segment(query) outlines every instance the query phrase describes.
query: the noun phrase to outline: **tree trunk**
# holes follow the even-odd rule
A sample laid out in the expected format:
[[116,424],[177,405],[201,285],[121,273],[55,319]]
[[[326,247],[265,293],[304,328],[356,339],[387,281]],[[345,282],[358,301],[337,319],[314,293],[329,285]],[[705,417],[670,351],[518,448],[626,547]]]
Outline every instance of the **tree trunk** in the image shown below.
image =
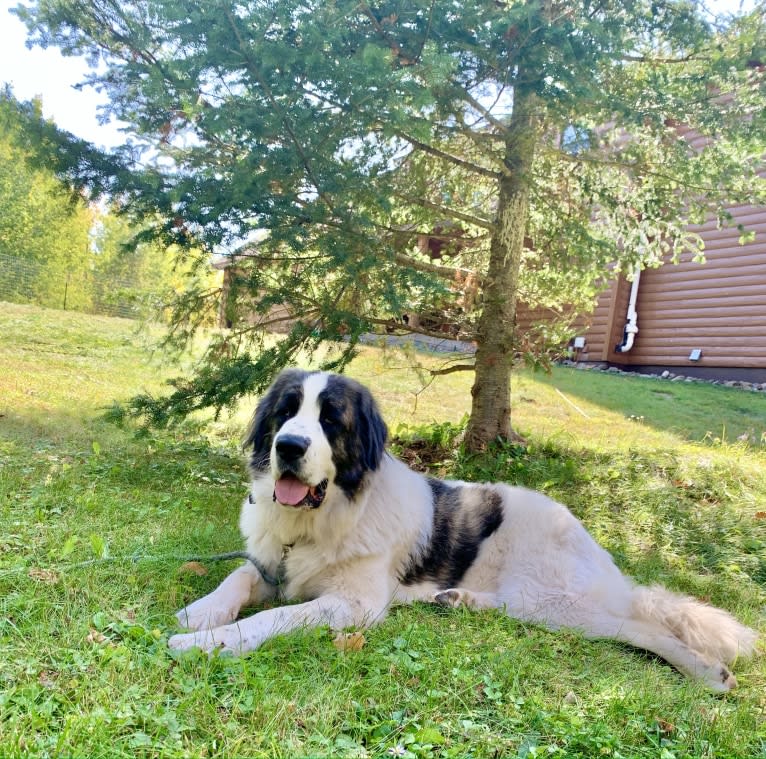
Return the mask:
[[536,97],[532,94],[524,94],[518,87],[515,92],[515,103],[505,146],[505,171],[499,182],[498,204],[491,244],[489,265],[483,291],[483,310],[478,323],[476,339],[475,378],[472,390],[472,408],[465,441],[469,450],[478,451],[499,438],[512,439],[510,388],[517,295],[521,257],[529,210],[529,179],[537,138]]

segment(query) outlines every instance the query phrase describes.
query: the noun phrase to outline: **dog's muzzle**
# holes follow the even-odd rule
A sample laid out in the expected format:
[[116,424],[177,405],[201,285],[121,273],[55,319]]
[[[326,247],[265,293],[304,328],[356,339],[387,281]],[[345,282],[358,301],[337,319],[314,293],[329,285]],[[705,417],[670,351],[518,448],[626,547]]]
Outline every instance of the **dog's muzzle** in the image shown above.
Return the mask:
[[311,509],[318,508],[323,502],[328,484],[327,479],[313,485],[305,482],[301,476],[302,461],[311,444],[310,438],[295,434],[282,434],[275,440],[275,449],[277,462],[280,472],[279,476],[275,480],[275,487],[273,497],[274,501],[286,506],[297,508]]

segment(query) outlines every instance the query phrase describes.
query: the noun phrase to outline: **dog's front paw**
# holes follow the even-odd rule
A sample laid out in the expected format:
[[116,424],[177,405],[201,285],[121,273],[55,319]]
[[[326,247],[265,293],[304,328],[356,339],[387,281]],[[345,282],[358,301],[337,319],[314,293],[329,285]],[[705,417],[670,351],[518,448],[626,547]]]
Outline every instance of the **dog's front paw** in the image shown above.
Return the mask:
[[212,629],[233,622],[240,610],[212,603],[208,598],[203,598],[176,612],[176,617],[180,626],[186,629],[199,631]]
[[247,649],[236,625],[228,625],[221,627],[202,630],[191,633],[172,635],[168,641],[168,647],[178,651],[184,651],[196,648],[208,653],[218,650],[236,655],[240,655]]

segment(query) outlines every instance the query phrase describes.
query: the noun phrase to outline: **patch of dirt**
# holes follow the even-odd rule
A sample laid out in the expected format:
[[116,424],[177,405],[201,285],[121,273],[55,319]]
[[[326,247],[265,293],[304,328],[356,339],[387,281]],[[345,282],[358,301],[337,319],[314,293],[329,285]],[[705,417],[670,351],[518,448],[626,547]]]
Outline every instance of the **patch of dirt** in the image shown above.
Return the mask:
[[452,450],[427,440],[404,440],[395,437],[392,441],[396,448],[397,456],[415,471],[433,475],[435,471],[442,470],[446,471],[452,459]]

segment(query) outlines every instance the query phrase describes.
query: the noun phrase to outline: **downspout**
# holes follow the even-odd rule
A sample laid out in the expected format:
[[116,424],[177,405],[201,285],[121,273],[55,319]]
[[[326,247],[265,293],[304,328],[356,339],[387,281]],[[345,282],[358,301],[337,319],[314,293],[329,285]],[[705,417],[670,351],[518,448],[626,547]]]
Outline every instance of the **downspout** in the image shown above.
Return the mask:
[[639,330],[637,324],[638,315],[636,309],[641,270],[637,267],[632,283],[626,318],[627,320],[624,329],[623,342],[615,347],[615,353],[626,353],[632,349],[635,339],[635,337]]

